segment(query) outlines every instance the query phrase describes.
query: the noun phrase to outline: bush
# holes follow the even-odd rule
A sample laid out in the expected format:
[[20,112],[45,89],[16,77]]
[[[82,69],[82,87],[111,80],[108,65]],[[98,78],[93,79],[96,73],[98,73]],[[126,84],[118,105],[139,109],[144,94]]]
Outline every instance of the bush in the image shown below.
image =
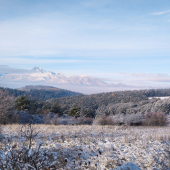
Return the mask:
[[130,115],[126,115],[125,120],[125,125],[135,126],[139,126],[143,124],[142,123],[144,119],[144,115],[142,114],[132,114]]
[[5,93],[1,91],[0,92],[0,124],[16,123],[20,122],[19,121],[19,117],[18,115],[14,113],[13,108],[14,98],[9,96]]
[[84,123],[85,124],[89,125],[93,124],[93,120],[95,119],[91,118],[88,117],[83,119]]
[[57,125],[69,125],[70,124],[70,120],[72,119],[68,118],[63,118],[61,117],[57,119]]
[[160,112],[157,113],[153,112],[149,112],[144,115],[145,117],[144,122],[143,120],[143,125],[148,126],[163,126],[167,125],[168,121],[167,122],[167,117],[164,113]]
[[50,111],[51,112],[59,114],[61,117],[62,113],[61,107],[57,102],[55,103],[54,103]]
[[80,118],[70,117],[69,116],[65,118],[63,117],[58,118],[56,124],[59,125],[91,125],[93,122],[93,118],[79,117]]
[[44,124],[44,122],[43,118],[39,117],[41,116],[36,115],[32,115],[27,112],[23,111],[19,111],[21,112],[17,112],[18,117],[19,115],[20,124]]
[[116,125],[122,125],[137,126],[142,125],[143,119],[144,119],[144,115],[142,114],[118,114],[114,116],[113,117]]
[[54,116],[51,120],[51,124],[57,125],[58,123],[58,115],[57,114],[55,115]]
[[47,124],[56,124],[54,125],[58,124],[58,115],[53,113],[54,112],[51,112],[43,116],[44,123]]
[[98,117],[94,120],[94,124],[97,125],[114,125],[115,123],[115,122],[112,116],[111,116],[102,115]]
[[88,125],[91,125],[93,122],[93,118],[80,117],[78,118],[71,118],[70,124],[75,125],[86,125],[84,124]]

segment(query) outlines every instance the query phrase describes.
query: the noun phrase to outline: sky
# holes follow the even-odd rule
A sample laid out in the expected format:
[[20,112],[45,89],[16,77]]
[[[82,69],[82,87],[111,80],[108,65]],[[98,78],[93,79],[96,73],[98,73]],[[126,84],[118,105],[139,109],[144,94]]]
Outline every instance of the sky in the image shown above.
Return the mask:
[[[28,69],[35,66],[55,72],[61,72],[67,75],[74,75],[85,74],[90,76],[97,77],[104,81],[111,83],[123,83],[129,85],[146,86],[169,87],[170,77],[169,69],[170,57],[170,0],[89,0],[31,0],[27,1],[19,0],[0,0],[0,66],[17,69]],[[0,75],[4,72],[0,69]]]

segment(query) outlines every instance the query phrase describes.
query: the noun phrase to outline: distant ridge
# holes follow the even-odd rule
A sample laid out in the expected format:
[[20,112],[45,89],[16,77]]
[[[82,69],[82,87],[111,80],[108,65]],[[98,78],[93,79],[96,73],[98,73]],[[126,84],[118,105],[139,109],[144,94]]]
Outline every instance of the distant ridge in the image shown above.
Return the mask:
[[72,91],[63,89],[60,89],[52,86],[34,85],[30,85],[28,86],[27,86],[17,89],[4,88],[0,87],[0,91],[1,90],[8,93],[8,94],[12,96],[17,97],[21,95],[24,95],[28,97],[29,99],[42,100],[44,101],[47,100],[54,98],[59,98],[75,96],[80,95],[84,95],[81,93]]
[[60,88],[58,88],[51,86],[37,85],[30,85],[23,87],[18,89],[18,90],[27,91],[31,90],[32,89],[43,90],[41,89],[48,90],[60,90]]

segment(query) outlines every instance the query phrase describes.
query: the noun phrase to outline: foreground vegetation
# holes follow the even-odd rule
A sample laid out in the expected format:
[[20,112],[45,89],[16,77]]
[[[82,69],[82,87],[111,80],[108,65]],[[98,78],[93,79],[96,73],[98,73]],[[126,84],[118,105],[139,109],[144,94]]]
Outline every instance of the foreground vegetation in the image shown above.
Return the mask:
[[[62,169],[66,170],[73,169],[109,170],[113,169],[122,170],[128,169],[133,170],[166,170],[170,169],[170,114],[170,99],[153,99],[149,100],[146,95],[146,91],[139,91],[98,94],[97,95],[70,97],[58,99],[52,99],[44,101],[30,99],[25,95],[21,95],[17,97],[11,95],[4,90],[0,90],[0,170],[33,170],[45,170]],[[164,95],[169,95],[168,90],[158,90],[156,94]],[[148,91],[148,96],[155,95],[152,91]],[[77,99],[83,102],[76,102]]]
[[133,162],[142,170],[150,170],[157,169],[162,170],[170,168],[170,127],[144,127],[116,126],[65,126],[43,125],[30,126],[30,125],[6,125],[2,127],[1,134],[0,153],[0,169],[35,169],[40,170],[51,169],[62,169],[66,170],[71,169],[83,169],[100,170],[115,169],[129,162]]

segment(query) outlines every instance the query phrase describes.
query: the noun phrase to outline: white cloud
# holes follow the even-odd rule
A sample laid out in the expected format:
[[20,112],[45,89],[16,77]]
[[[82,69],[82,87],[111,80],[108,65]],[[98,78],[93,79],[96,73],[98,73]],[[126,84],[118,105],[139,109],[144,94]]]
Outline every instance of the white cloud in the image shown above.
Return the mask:
[[170,10],[166,11],[158,12],[156,12],[149,14],[152,15],[162,15],[168,13],[170,13]]
[[[114,55],[116,50],[122,53],[127,53],[132,50],[136,50],[151,49],[163,47],[169,49],[169,43],[167,43],[166,39],[163,41],[158,41],[153,43],[152,38],[147,37],[141,37],[141,35],[135,34],[137,36],[125,36],[125,33],[128,32],[132,35],[131,32],[149,32],[153,29],[152,26],[144,25],[124,25],[123,23],[119,23],[113,20],[98,18],[100,19],[92,18],[87,14],[88,17],[71,15],[69,15],[58,12],[35,16],[21,17],[0,22],[0,56],[59,56],[63,55],[74,56],[109,56]],[[155,40],[155,35],[154,37],[154,42]],[[161,40],[165,38],[162,38],[161,36]],[[160,39],[158,36],[157,39]]]
[[12,68],[6,65],[0,65],[0,74],[24,74],[30,72],[29,70],[25,69],[20,69]]
[[157,83],[155,82],[160,83],[169,83],[170,81],[170,75],[166,74],[158,73],[159,74],[154,74],[138,73],[120,73],[123,74],[126,78],[127,76],[127,81],[132,82],[153,82]]
[[75,63],[87,63],[90,61],[86,60],[75,60],[59,59],[41,59],[37,58],[33,59],[28,57],[26,58],[17,58],[7,57],[3,58],[1,57],[0,56],[1,64],[5,64],[4,65],[8,63],[10,65],[16,64],[17,65],[31,64],[32,66],[32,64],[36,65],[43,64],[47,64],[68,63],[72,64]]

